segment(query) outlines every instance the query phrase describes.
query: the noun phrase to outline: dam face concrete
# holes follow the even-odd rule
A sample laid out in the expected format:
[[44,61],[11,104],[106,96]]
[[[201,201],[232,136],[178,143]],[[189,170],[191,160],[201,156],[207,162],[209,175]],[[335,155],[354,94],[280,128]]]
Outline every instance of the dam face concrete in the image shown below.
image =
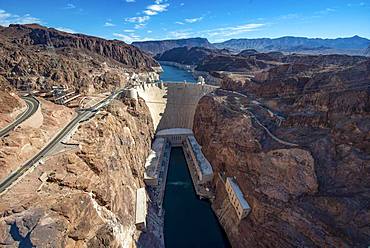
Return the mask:
[[147,84],[139,86],[136,86],[138,96],[144,99],[150,111],[156,131],[174,128],[185,128],[192,129],[195,111],[200,98],[218,88],[217,87],[205,84],[183,83],[154,83],[152,84]]

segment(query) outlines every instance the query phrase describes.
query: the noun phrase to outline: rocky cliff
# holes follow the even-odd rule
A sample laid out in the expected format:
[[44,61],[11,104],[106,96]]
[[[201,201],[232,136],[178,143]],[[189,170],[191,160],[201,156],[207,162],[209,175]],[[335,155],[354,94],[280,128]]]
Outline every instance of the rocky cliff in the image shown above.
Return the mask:
[[[206,156],[210,161],[216,174],[213,184],[216,190],[216,198],[212,205],[231,242],[234,247],[366,247],[370,244],[369,191],[370,151],[370,93],[369,89],[370,75],[370,61],[362,58],[359,62],[354,58],[342,57],[325,61],[325,57],[321,57],[321,61],[313,63],[309,58],[299,58],[299,62],[286,63],[267,70],[264,75],[243,81],[224,80],[221,90],[202,98],[196,111],[194,122],[194,133],[201,145]],[[239,222],[235,212],[228,199],[223,181],[224,176],[235,177],[252,209],[248,217]]]
[[153,59],[143,53],[137,48],[117,40],[111,41],[95,37],[79,34],[71,34],[37,25],[32,23],[31,25],[12,25],[0,28],[0,76],[4,77],[10,84],[18,88],[47,89],[54,85],[62,85],[74,88],[82,92],[104,91],[125,85],[134,75],[146,74],[148,81],[153,80],[152,74],[157,74],[153,68],[160,66]]
[[33,171],[0,197],[0,245],[8,247],[18,246],[23,247],[138,247],[149,243],[154,247],[158,247],[160,243],[159,238],[150,232],[144,235],[136,230],[134,225],[136,189],[144,185],[142,178],[145,160],[150,147],[153,134],[153,127],[149,112],[142,100],[138,102],[122,102],[116,101],[101,112],[93,119],[83,124],[66,144],[65,148],[56,150]]

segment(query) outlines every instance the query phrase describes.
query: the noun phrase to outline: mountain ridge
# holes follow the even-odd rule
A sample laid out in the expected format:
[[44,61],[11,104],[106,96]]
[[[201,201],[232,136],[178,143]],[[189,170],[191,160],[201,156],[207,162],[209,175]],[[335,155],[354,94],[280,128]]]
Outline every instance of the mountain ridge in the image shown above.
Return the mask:
[[288,53],[326,54],[338,54],[361,55],[368,55],[367,50],[370,45],[370,40],[356,35],[351,37],[329,38],[313,38],[289,36],[285,36],[277,38],[258,38],[248,39],[250,38],[232,39],[218,43],[210,43],[207,38],[198,38],[163,40],[138,42],[131,43],[131,44],[152,55],[156,55],[177,47],[204,47],[212,49],[216,48],[221,49],[229,49],[237,53],[247,49],[254,49],[260,52],[267,52],[276,51]]

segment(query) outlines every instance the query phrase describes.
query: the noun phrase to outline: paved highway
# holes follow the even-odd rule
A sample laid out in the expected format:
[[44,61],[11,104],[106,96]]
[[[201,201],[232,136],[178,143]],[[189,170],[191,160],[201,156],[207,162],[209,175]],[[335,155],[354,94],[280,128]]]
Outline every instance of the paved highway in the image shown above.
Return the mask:
[[5,191],[18,179],[23,175],[31,168],[58,144],[66,136],[82,121],[86,120],[91,117],[101,108],[105,106],[122,92],[122,90],[114,93],[100,102],[94,106],[88,109],[82,110],[79,111],[77,116],[46,146],[37,154],[30,160],[13,172],[6,178],[0,182],[0,194]]
[[26,103],[28,108],[11,123],[6,127],[0,130],[0,138],[3,137],[13,130],[19,125],[26,120],[36,112],[38,108],[40,103],[39,102],[36,98],[32,97],[22,97],[22,98]]

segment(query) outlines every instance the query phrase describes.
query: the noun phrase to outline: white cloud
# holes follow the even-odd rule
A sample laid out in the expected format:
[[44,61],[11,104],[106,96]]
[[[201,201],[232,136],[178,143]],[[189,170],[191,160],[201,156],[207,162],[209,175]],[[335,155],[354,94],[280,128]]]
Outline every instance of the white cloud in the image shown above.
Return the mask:
[[[135,23],[134,29],[140,29],[145,27],[145,26],[152,16],[159,14],[159,13],[167,11],[169,4],[164,4],[162,3],[168,1],[166,0],[155,0],[154,3],[156,4],[148,5],[145,10],[141,11],[146,15],[127,18],[125,18],[125,20],[126,22]],[[140,15],[140,13],[137,14]]]
[[326,9],[315,12],[315,14],[320,15],[325,15],[336,11],[336,9],[332,8],[326,8]]
[[174,24],[183,25],[185,24],[182,22],[177,21],[178,22],[174,22],[176,23]]
[[361,7],[366,6],[366,3],[365,2],[362,2],[358,3],[348,3],[347,6],[350,7]]
[[126,29],[122,31],[126,32],[124,33],[134,33],[135,31],[136,30]]
[[143,23],[149,20],[151,18],[148,16],[138,16],[136,17],[126,18],[125,20],[126,22],[137,23]]
[[74,4],[70,3],[69,2],[66,6],[66,7],[63,8],[65,9],[75,9],[76,7]]
[[127,3],[131,3],[136,2],[135,0],[126,0]]
[[169,5],[170,4],[153,4],[155,5],[151,5],[147,6],[147,9],[155,12],[162,12],[167,11],[167,9]]
[[40,19],[32,16],[30,14],[26,14],[22,16],[17,15],[15,14],[9,13],[4,10],[0,9],[0,25],[5,26],[9,26],[9,24],[23,24],[38,23],[38,24],[42,23]]
[[115,33],[112,35],[127,43],[131,43],[137,41],[141,41],[152,40],[152,39],[147,37],[143,38],[142,38],[139,36],[135,34],[127,34],[127,35],[125,34]]
[[204,17],[199,17],[197,18],[190,18],[183,20],[188,23],[193,23],[201,21],[203,18]]
[[111,27],[116,26],[116,25],[110,22],[105,22],[104,26],[107,27]]
[[186,29],[178,30],[167,32],[167,38],[171,39],[177,39],[195,37],[205,37],[209,38],[214,41],[219,41],[239,36],[246,33],[258,30],[266,26],[266,24],[260,23],[249,23],[251,24],[246,24],[234,26],[225,27],[212,29],[197,31],[194,32],[190,29]]
[[289,14],[283,15],[279,17],[278,18],[278,19],[283,20],[289,20],[296,19],[300,17],[300,15],[296,13],[291,13]]
[[144,10],[143,13],[145,13],[145,14],[150,16],[155,15],[156,15],[159,13],[152,10]]
[[235,26],[220,28],[202,31],[201,33],[205,35],[206,36],[212,37],[216,36],[227,37],[238,35],[249,32],[255,31],[265,26],[266,26],[266,24],[258,23],[253,23],[251,24],[247,24]]
[[191,30],[185,29],[187,30],[182,30],[172,31],[168,33],[169,38],[180,39],[193,37],[194,34],[191,32],[189,31]]
[[147,25],[144,23],[138,23],[140,24],[135,24],[134,28],[137,29],[141,29],[145,27]]
[[62,27],[57,27],[54,29],[56,29],[63,32],[72,33],[76,33],[73,29]]

